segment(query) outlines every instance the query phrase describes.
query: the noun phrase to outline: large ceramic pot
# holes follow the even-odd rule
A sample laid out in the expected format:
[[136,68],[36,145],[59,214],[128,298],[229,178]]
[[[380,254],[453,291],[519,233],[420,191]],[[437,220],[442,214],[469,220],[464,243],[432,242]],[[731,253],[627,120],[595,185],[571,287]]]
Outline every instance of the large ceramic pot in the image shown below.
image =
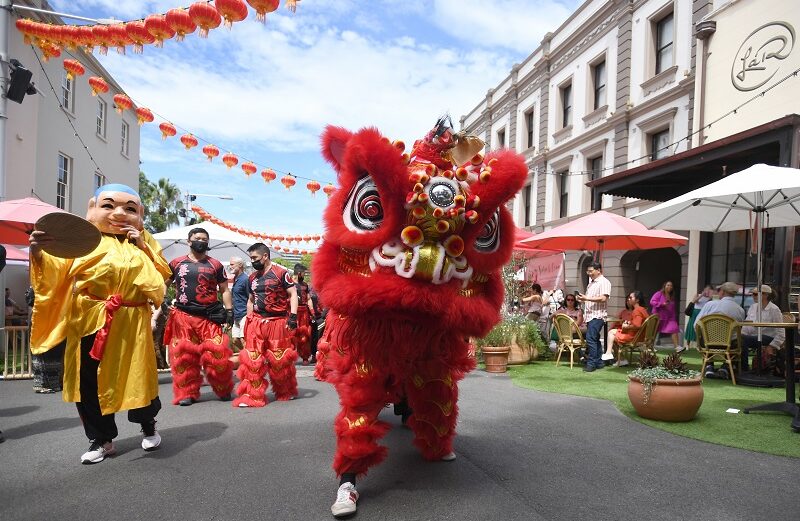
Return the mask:
[[485,346],[481,348],[483,356],[486,371],[492,373],[503,373],[507,371],[509,355],[511,349],[510,346],[501,346],[497,347],[493,346]]
[[515,339],[510,347],[510,350],[508,358],[508,365],[519,365],[528,364],[532,358],[532,348],[520,346]]
[[691,379],[655,379],[649,397],[645,396],[644,384],[639,378],[630,377],[628,389],[628,396],[637,414],[642,417],[655,420],[675,422],[683,422],[692,420],[696,415],[702,403],[704,394],[701,378]]

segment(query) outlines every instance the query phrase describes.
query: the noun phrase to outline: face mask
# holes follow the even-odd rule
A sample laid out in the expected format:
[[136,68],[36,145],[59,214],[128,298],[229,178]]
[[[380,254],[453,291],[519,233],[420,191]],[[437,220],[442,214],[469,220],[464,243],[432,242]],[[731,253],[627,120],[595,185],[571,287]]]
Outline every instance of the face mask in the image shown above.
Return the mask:
[[304,279],[304,275],[300,274],[298,274],[297,277],[298,281],[303,281]]
[[251,261],[252,266],[256,271],[260,271],[264,269],[264,263],[261,261]]
[[190,242],[190,247],[192,251],[199,253],[203,253],[209,250],[208,241],[203,241],[196,240]]

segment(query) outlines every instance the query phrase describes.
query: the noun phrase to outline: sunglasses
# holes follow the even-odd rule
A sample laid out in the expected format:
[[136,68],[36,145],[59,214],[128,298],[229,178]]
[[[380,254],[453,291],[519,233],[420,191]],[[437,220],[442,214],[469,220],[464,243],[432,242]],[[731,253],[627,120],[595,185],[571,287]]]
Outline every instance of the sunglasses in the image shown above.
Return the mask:
[[569,301],[575,301],[575,298],[567,298],[564,300]]

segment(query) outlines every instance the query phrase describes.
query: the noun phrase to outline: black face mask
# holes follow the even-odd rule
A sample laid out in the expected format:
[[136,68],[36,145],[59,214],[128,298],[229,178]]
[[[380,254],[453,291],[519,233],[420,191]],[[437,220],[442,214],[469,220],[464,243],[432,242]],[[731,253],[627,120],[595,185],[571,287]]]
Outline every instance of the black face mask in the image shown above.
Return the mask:
[[209,246],[207,241],[203,241],[195,240],[196,241],[191,241],[189,245],[191,250],[197,253],[203,253],[209,250]]
[[298,274],[297,277],[298,281],[303,281],[304,279],[304,275],[302,274]]
[[251,261],[252,266],[256,271],[260,271],[264,269],[264,263],[261,261]]

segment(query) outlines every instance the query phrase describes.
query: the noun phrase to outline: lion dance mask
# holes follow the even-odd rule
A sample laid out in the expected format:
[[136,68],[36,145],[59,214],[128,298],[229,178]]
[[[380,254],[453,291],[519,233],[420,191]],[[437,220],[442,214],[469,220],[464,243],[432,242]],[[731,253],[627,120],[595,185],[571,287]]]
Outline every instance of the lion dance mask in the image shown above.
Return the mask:
[[454,134],[443,120],[407,154],[402,142],[392,142],[370,127],[355,133],[336,127],[328,127],[322,137],[322,153],[337,171],[340,188],[332,195],[324,215],[326,230],[324,241],[313,260],[314,280],[323,305],[329,308],[325,334],[319,345],[317,376],[335,385],[342,407],[335,421],[337,448],[333,466],[338,475],[349,473],[363,475],[386,457],[388,449],[377,443],[390,427],[377,417],[386,404],[406,399],[413,412],[408,423],[414,434],[414,443],[426,460],[439,460],[451,453],[456,424],[458,381],[475,366],[474,351],[470,349],[469,337],[483,337],[498,320],[504,292],[499,269],[510,257],[514,241],[514,223],[504,204],[520,189],[528,173],[522,157],[510,151],[499,151],[484,158],[477,152],[484,147],[480,140]]

